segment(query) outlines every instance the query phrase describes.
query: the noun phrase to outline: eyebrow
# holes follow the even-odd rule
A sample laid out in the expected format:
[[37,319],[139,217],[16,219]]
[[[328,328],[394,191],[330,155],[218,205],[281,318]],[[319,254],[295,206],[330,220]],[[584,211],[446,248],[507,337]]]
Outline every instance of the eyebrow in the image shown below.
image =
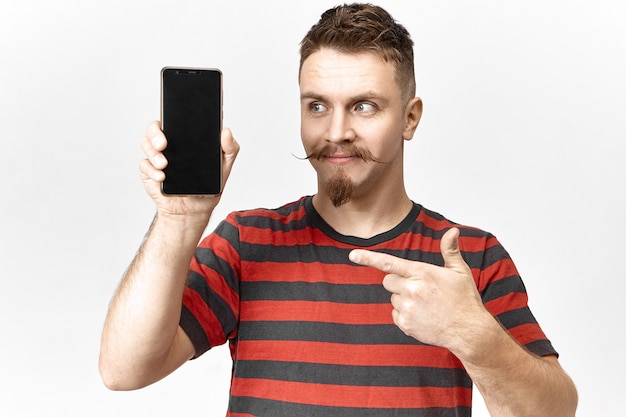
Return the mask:
[[317,101],[326,101],[326,98],[322,95],[310,92],[305,92],[300,94],[300,100],[309,99]]
[[[386,104],[389,102],[389,99],[378,93],[372,90],[370,90],[363,93],[350,98],[349,102],[358,102],[362,101],[373,100]],[[329,97],[325,95],[313,92],[309,92],[305,91],[300,96],[300,100],[311,100],[318,101],[327,102],[331,101]]]

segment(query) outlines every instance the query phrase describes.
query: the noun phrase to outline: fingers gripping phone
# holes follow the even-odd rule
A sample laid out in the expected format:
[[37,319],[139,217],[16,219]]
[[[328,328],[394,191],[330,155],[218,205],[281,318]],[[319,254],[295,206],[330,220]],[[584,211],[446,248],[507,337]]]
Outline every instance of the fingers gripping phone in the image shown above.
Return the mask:
[[222,184],[222,153],[220,140],[222,125],[222,73],[219,69],[197,68],[180,68],[166,67],[161,70],[161,119],[162,129],[167,140],[167,146],[163,153],[169,163],[164,171],[165,179],[161,186],[164,195],[199,195],[220,194]]

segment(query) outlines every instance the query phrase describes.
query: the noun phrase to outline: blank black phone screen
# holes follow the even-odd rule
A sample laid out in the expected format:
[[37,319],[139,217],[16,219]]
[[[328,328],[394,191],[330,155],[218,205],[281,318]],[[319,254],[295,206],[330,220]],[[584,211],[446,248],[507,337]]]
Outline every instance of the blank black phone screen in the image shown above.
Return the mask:
[[166,178],[162,185],[162,193],[170,195],[194,195],[217,194],[221,193],[221,146],[220,141],[222,114],[221,104],[222,98],[222,73],[216,69],[187,69],[166,67],[161,72],[162,77],[161,92],[161,116],[162,128],[167,140],[167,146],[163,153],[169,163],[164,171]]

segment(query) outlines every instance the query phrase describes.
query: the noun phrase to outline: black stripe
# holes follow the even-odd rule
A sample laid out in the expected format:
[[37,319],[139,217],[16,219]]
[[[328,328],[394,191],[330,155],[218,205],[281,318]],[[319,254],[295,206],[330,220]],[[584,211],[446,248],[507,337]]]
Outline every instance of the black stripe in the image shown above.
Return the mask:
[[273,210],[277,213],[285,217],[291,216],[294,212],[295,213],[299,212],[307,200],[313,198],[310,196],[306,196],[308,197],[303,197],[296,201],[291,203],[286,204],[280,207]]
[[227,302],[211,289],[203,276],[193,271],[190,271],[188,279],[187,286],[196,291],[220,321],[224,334],[227,336],[237,330],[238,320],[235,314],[231,309]]
[[310,416],[319,417],[438,417],[471,417],[471,407],[441,408],[425,408],[415,409],[385,408],[381,409],[373,408],[358,408],[340,407],[320,406],[304,404],[291,403],[247,397],[231,397],[229,411],[233,413],[246,413],[261,417],[306,417]]
[[521,325],[528,324],[537,324],[536,320],[532,313],[528,307],[524,307],[518,309],[506,311],[496,316],[498,320],[505,328],[510,329]]
[[311,226],[309,219],[305,216],[302,218],[285,222],[281,219],[275,219],[271,217],[267,217],[265,212],[263,215],[249,215],[238,217],[239,224],[245,227],[253,227],[257,229],[267,229],[274,231],[292,232],[302,230]]
[[237,227],[230,223],[226,221],[222,221],[216,228],[214,232],[216,234],[225,240],[229,242],[232,247],[238,252],[240,238],[239,233]]
[[[479,248],[475,251],[470,251],[461,249],[461,255],[470,268],[485,268],[485,252],[493,252],[493,256],[488,265],[496,261],[496,258],[504,259],[509,256],[499,244],[489,249]],[[429,252],[417,250],[402,249],[404,250],[381,250],[381,252],[387,253],[402,258],[410,260],[423,262],[439,266],[444,266],[444,261],[439,249],[434,252]],[[428,237],[439,242],[442,237],[449,229],[435,230],[428,228],[421,222],[415,222],[411,229],[407,231],[412,242],[418,236]],[[485,243],[492,235],[480,230],[459,226],[460,237],[471,237],[484,239]],[[506,255],[501,255],[502,251]]]
[[182,308],[180,321],[180,325],[191,340],[196,350],[194,358],[197,358],[210,348],[210,344],[202,327],[195,317],[184,304]]
[[[443,266],[444,264],[443,258],[440,252],[429,252],[417,250],[410,250],[406,249],[402,250],[387,250],[378,250],[381,252],[389,254],[400,258],[427,263],[438,266]],[[483,251],[475,252],[462,251],[461,256],[470,268],[480,268],[483,262]]]
[[485,249],[484,255],[484,259],[482,265],[478,265],[475,267],[479,268],[479,267],[483,270],[501,261],[511,259],[508,253],[500,244],[493,246]]
[[[203,247],[197,247],[195,254],[196,260],[205,267],[216,272],[218,275],[222,276],[224,280],[227,284],[235,293],[239,293],[239,279],[236,273],[228,262],[214,253],[212,249]],[[197,286],[200,283],[196,283]],[[206,282],[204,279],[202,281]]]
[[254,321],[252,322],[240,322],[238,340],[281,340],[304,341],[377,345],[375,344],[424,345],[412,337],[405,335],[395,324],[383,325],[356,325],[314,322],[284,321]]
[[493,282],[488,285],[481,293],[483,304],[509,294],[514,293],[527,293],[524,284],[519,276],[510,276]]
[[444,264],[442,255],[438,252],[430,252],[418,250],[411,250],[407,249],[395,250],[385,249],[383,250],[377,250],[377,252],[385,253],[390,255],[409,260],[423,262],[439,266],[443,266]]
[[[318,262],[329,265],[355,265],[349,261],[348,256],[352,248],[338,248],[334,246],[324,246],[311,244],[286,246],[266,244],[255,244],[240,242],[242,261],[257,262],[291,263],[295,262],[310,263]],[[376,251],[409,260],[423,262],[439,266],[445,265],[441,253],[404,249],[397,250],[383,249],[377,249]],[[482,252],[462,252],[462,256],[471,268],[480,268],[483,263]]]
[[[304,229],[311,226],[311,224],[307,216],[302,216],[298,219],[287,221],[293,214],[299,212],[307,199],[311,199],[311,197],[304,197],[297,201],[274,209],[261,209],[242,211],[233,213],[237,223],[243,226],[264,229],[269,229],[275,231],[295,231]],[[270,217],[272,213],[279,215],[283,219],[274,219]]]
[[390,304],[390,295],[381,284],[362,285],[356,284],[333,284],[321,282],[243,282],[241,286],[241,301],[283,300],[316,301],[356,304]]
[[471,388],[472,384],[470,379],[465,370],[460,368],[405,367],[401,366],[362,366],[319,364],[296,362],[264,361],[254,361],[238,360],[236,366],[235,377],[240,378],[255,378],[295,382],[356,386],[399,387],[430,387],[451,388],[458,387]]
[[543,339],[544,340],[539,340],[525,344],[525,348],[536,355],[540,356],[555,355],[558,357],[559,355],[549,340]]
[[241,242],[241,255],[242,261],[263,262],[288,263],[299,262],[306,263],[321,262],[327,264],[351,264],[348,258],[348,255],[351,249],[343,249],[332,246],[320,246],[312,244],[302,245],[283,246],[254,244]]

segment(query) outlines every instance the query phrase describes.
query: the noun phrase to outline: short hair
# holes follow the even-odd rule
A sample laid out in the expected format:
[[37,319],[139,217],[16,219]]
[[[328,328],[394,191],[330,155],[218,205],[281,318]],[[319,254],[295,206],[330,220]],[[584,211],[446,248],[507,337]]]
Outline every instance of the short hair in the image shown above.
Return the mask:
[[300,44],[300,71],[305,60],[312,54],[323,48],[329,48],[344,53],[355,53],[367,51],[373,52],[379,56],[386,62],[392,62],[395,68],[396,76],[396,81],[402,91],[402,96],[406,103],[415,96],[415,83],[413,42],[406,28],[394,20],[390,14],[381,7],[369,4],[355,3],[338,6],[330,9],[323,13],[320,19],[308,32]]

